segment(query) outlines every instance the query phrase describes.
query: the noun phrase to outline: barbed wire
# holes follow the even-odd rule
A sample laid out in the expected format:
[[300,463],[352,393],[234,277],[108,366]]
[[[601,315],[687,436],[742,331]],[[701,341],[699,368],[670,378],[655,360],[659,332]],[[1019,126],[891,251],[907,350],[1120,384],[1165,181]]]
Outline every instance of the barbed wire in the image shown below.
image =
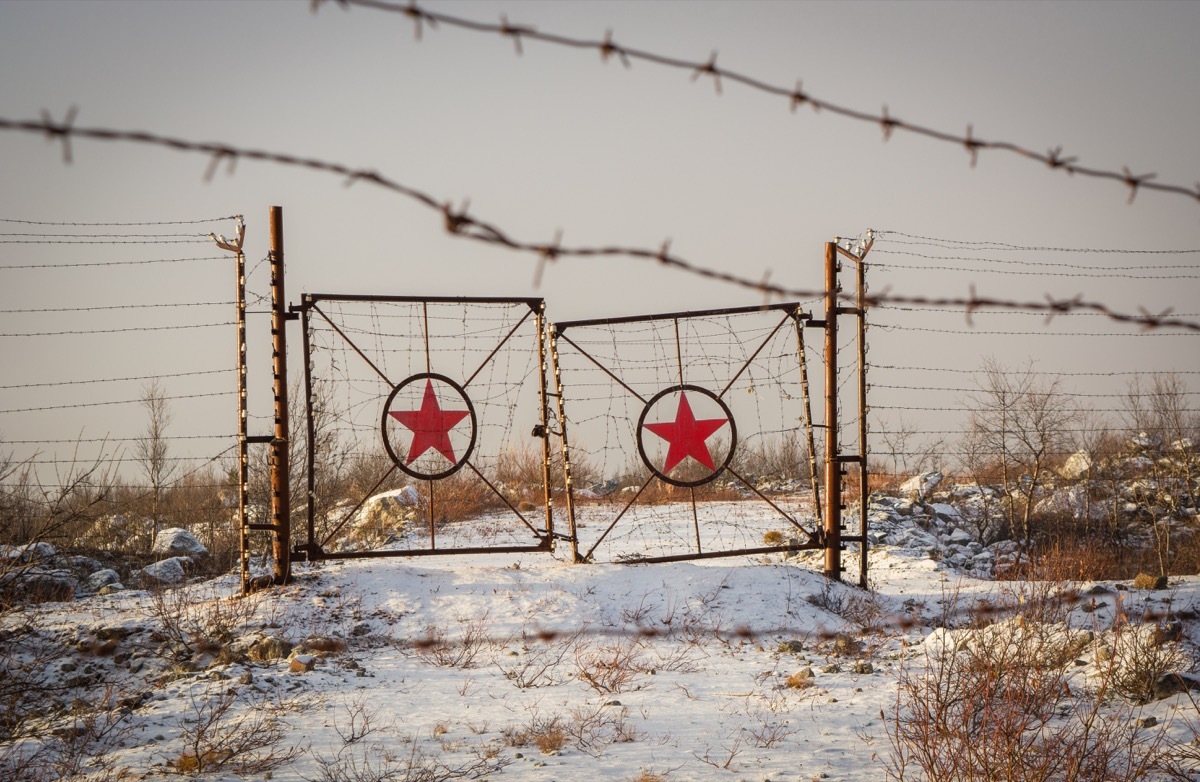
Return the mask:
[[[115,437],[54,439],[41,438],[34,440],[0,438],[0,443],[9,444],[66,444],[140,442],[146,440],[145,436],[138,437]],[[167,441],[205,440],[213,440],[230,439],[238,436],[234,433],[228,434],[182,435],[160,435],[156,439]]]
[[[1149,375],[1200,375],[1200,370],[1129,370],[1127,371],[1106,371],[1102,372],[1094,371],[1067,372],[1059,371],[1037,371],[1038,375],[1069,377],[1111,377]],[[876,363],[872,363],[870,368],[888,370],[967,374],[977,375],[981,372],[977,369],[971,369],[940,367],[905,366]]]
[[[16,120],[0,117],[0,130],[41,134],[63,145],[64,162],[71,161],[70,142],[74,138],[135,143],[206,155],[212,158],[204,179],[210,179],[223,162],[232,165],[242,158],[343,176],[347,185],[363,182],[395,192],[441,214],[448,234],[539,257],[539,279],[542,266],[565,257],[583,258],[620,257],[649,261],[705,279],[726,283],[782,299],[813,299],[827,295],[823,289],[798,289],[771,283],[768,274],[758,279],[704,267],[671,253],[669,239],[658,249],[619,246],[571,247],[563,245],[561,231],[552,242],[532,242],[516,239],[494,225],[469,215],[465,205],[456,209],[451,203],[389,178],[374,170],[360,169],[319,159],[209,142],[198,142],[141,131],[75,127],[73,109],[62,122],[54,122],[46,112],[41,120]],[[963,309],[968,317],[980,309],[1015,309],[1043,312],[1050,316],[1078,310],[1100,313],[1115,321],[1138,325],[1147,329],[1174,328],[1200,332],[1200,323],[1168,317],[1171,310],[1156,314],[1141,307],[1139,315],[1115,311],[1102,302],[1086,301],[1081,297],[1024,302],[977,296],[973,284],[967,297],[936,297],[894,294],[888,291],[863,297],[868,308],[885,303]],[[848,293],[838,293],[839,300],[854,304],[858,298]]]
[[[1140,189],[1185,196],[1200,203],[1200,181],[1193,188],[1155,181],[1157,173],[1134,175],[1127,165],[1119,171],[1082,166],[1077,157],[1065,156],[1062,146],[1050,147],[1044,153],[1008,141],[984,139],[976,135],[972,124],[967,124],[965,134],[954,133],[902,120],[890,114],[886,104],[880,113],[858,110],[815,96],[804,90],[800,80],[792,87],[774,84],[718,65],[716,51],[706,60],[689,60],[666,56],[617,44],[610,28],[602,40],[575,38],[559,34],[540,32],[533,26],[509,23],[504,16],[498,25],[427,10],[413,0],[403,4],[372,0],[336,0],[342,6],[357,6],[401,14],[413,21],[417,40],[421,39],[424,24],[434,29],[439,24],[471,31],[498,34],[513,40],[517,54],[521,54],[524,41],[529,40],[576,49],[595,50],[603,63],[615,56],[628,68],[634,60],[690,72],[693,83],[701,77],[712,78],[717,94],[721,93],[723,80],[786,100],[793,112],[802,105],[842,117],[880,126],[885,142],[898,130],[963,148],[968,154],[971,167],[975,167],[980,151],[1002,151],[1046,165],[1049,169],[1080,176],[1115,181],[1129,189],[1128,202],[1132,203]],[[314,11],[324,1],[314,0]]]
[[1142,269],[1164,269],[1173,268],[1195,270],[1195,266],[1145,267],[1130,267],[1119,272],[1114,271],[1094,272],[1077,272],[1073,273],[1059,272],[1017,271],[1010,269],[970,268],[936,265],[881,263],[872,263],[869,269],[882,271],[903,270],[962,272],[974,274],[999,274],[1007,276],[1025,276],[1063,278],[1124,279],[1153,280],[1173,280],[1200,279],[1200,274],[1180,275],[1152,275],[1138,272]]
[[0,265],[0,271],[24,269],[60,269],[90,267],[106,267],[117,266],[179,263],[201,261],[229,261],[229,256],[206,256],[204,257],[173,258],[115,261],[51,264]]
[[[910,234],[893,230],[877,230],[875,234],[877,241],[884,238],[890,243],[910,245],[931,246],[959,250],[968,247],[998,251],[1043,252],[1070,253],[1101,254],[1145,255],[1200,254],[1200,248],[1170,249],[1136,249],[1064,247],[1025,245],[986,240],[961,240]],[[905,237],[898,239],[892,237]]]
[[[920,386],[882,384],[873,382],[869,385],[872,389],[915,390],[925,392],[987,393],[987,389],[979,387],[972,388],[968,387]],[[1044,394],[1031,394],[1031,396],[1060,396],[1091,398],[1126,398],[1128,393],[1091,393],[1069,392],[1056,392]],[[1189,396],[1200,396],[1200,392],[1185,391],[1171,392],[1152,392],[1148,391],[1138,395],[1150,397],[1159,396],[1166,397]]]
[[[144,404],[144,399],[119,400],[98,402],[79,402],[71,404],[35,407],[0,410],[0,414],[34,412],[69,409],[134,404]],[[235,389],[230,391],[183,395],[165,395],[158,398],[169,401],[190,399],[209,398],[224,396],[234,396],[238,393]]]
[[191,377],[216,374],[224,374],[236,372],[235,368],[231,367],[225,369],[199,370],[187,372],[112,378],[105,378],[38,383],[0,385],[0,390],[24,389],[119,382],[142,381],[184,377]]
[[0,309],[0,314],[33,314],[71,312],[87,312],[166,308],[173,309],[188,307],[223,306],[233,306],[237,303],[231,299],[230,301],[188,302],[107,305],[87,307],[33,308],[19,309]]
[[155,331],[167,331],[235,326],[237,321],[224,322],[159,326],[143,326],[108,329],[70,330],[51,332],[0,333],[0,338],[22,338],[56,336],[73,336]]
[[207,219],[175,221],[145,221],[123,222],[76,222],[54,221],[42,221],[11,218],[0,218],[0,223],[5,223],[67,227],[128,227],[174,225],[190,225],[211,223],[242,219],[241,214]]
[[1090,337],[1133,338],[1184,337],[1191,335],[1181,332],[1153,333],[1143,332],[1129,333],[1077,332],[1018,331],[983,330],[974,328],[958,329],[946,329],[899,325],[872,321],[871,328],[890,332],[901,331],[946,334],[959,334],[975,336],[991,335],[998,336],[1044,337]]

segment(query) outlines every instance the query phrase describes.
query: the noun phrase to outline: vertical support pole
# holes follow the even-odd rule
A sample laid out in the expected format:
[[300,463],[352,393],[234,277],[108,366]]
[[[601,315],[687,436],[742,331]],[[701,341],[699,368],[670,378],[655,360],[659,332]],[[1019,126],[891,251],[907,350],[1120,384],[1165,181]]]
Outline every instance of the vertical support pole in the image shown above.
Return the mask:
[[554,525],[552,501],[551,468],[551,456],[548,425],[549,421],[547,386],[547,338],[545,314],[545,304],[542,300],[537,307],[535,324],[538,349],[539,381],[539,391],[541,403],[541,413],[540,426],[536,433],[540,434],[542,453],[543,498],[545,505],[545,525],[548,546],[553,550],[554,542]]
[[859,530],[861,535],[859,573],[859,586],[866,589],[868,585],[868,545],[869,491],[867,398],[866,363],[866,300],[865,259],[861,257],[856,260],[856,274],[858,322],[857,337],[858,359],[858,422],[860,494],[859,498],[860,520]]
[[823,527],[824,510],[821,499],[823,495],[820,485],[817,461],[807,360],[803,331],[798,313],[793,313],[797,338],[806,442],[807,449],[815,517],[818,525]]
[[270,211],[270,249],[269,256],[271,275],[274,396],[274,433],[271,445],[272,451],[271,469],[273,530],[272,553],[274,562],[273,581],[277,584],[287,583],[290,573],[290,528],[289,433],[286,354],[286,319],[284,287],[283,215],[281,206],[271,206]]
[[247,374],[246,305],[245,255],[239,250],[236,256],[237,285],[236,290],[237,320],[238,425],[238,508],[240,568],[242,594],[248,594],[250,589],[249,553],[249,531],[247,515],[249,488],[248,398]]
[[560,441],[563,461],[564,491],[564,499],[569,531],[572,561],[578,564],[582,561],[579,554],[577,529],[574,506],[572,469],[570,459],[567,418],[565,414],[565,408],[557,342],[557,327],[553,324],[549,324],[547,330],[557,403]]
[[826,577],[837,581],[841,581],[841,470],[839,458],[839,427],[837,397],[838,385],[837,336],[838,286],[838,262],[835,242],[826,242],[825,247],[825,336],[824,350],[826,368],[825,379],[825,426],[826,432],[824,542],[825,546],[824,573]]
[[306,293],[301,311],[302,346],[304,361],[305,409],[307,438],[306,471],[306,499],[307,511],[306,515],[307,551],[311,554],[316,543],[315,530],[315,492],[316,450],[314,446],[316,438],[313,402],[313,385],[311,355],[311,343],[309,323],[309,306],[311,299]]

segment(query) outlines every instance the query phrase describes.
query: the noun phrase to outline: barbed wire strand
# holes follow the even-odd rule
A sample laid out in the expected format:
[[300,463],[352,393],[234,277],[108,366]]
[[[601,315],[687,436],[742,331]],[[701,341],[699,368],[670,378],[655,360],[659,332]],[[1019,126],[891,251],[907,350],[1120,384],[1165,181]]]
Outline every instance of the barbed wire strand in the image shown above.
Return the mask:
[[[42,120],[16,120],[0,117],[0,130],[41,134],[63,145],[64,163],[71,160],[70,141],[75,138],[136,143],[207,155],[212,159],[204,177],[210,180],[222,162],[232,164],[241,159],[298,167],[345,177],[348,186],[361,181],[399,194],[441,214],[448,234],[537,256],[542,264],[564,257],[589,258],[620,257],[657,262],[663,266],[707,279],[729,284],[783,299],[807,299],[825,296],[825,290],[792,288],[769,282],[768,276],[755,279],[701,266],[671,253],[669,239],[658,250],[618,246],[592,247],[569,247],[561,244],[561,232],[553,242],[530,242],[513,238],[498,227],[469,215],[465,205],[456,210],[450,201],[444,201],[369,169],[359,169],[319,159],[209,142],[198,142],[141,131],[75,127],[73,109],[62,122],[55,122],[44,112]],[[1079,310],[1101,313],[1116,321],[1149,328],[1178,328],[1200,333],[1200,323],[1169,317],[1170,310],[1155,314],[1141,307],[1139,314],[1122,313],[1100,302],[1084,300],[1081,296],[1060,300],[1047,295],[1044,301],[1012,301],[976,295],[973,284],[966,297],[937,297],[893,294],[888,290],[863,297],[868,307],[886,303],[963,309],[968,318],[979,309],[1015,309],[1045,312],[1049,320],[1058,314]],[[849,293],[838,293],[839,300],[855,303],[858,298]]]
[[[1191,187],[1156,181],[1156,173],[1134,175],[1127,165],[1119,171],[1084,166],[1074,157],[1065,155],[1060,145],[1042,152],[1007,141],[986,139],[976,135],[973,124],[967,124],[965,134],[954,133],[902,120],[892,115],[886,105],[877,113],[855,109],[813,95],[803,89],[801,79],[792,87],[771,83],[718,65],[716,51],[706,60],[685,60],[617,44],[610,28],[602,40],[575,38],[559,34],[542,32],[529,25],[511,24],[504,17],[498,25],[426,10],[413,0],[404,5],[380,0],[335,0],[342,6],[356,6],[401,14],[413,21],[418,41],[426,24],[433,29],[440,24],[461,29],[504,36],[513,39],[517,54],[523,53],[523,43],[528,40],[577,49],[590,49],[599,53],[602,63],[615,56],[628,68],[634,60],[690,72],[693,82],[704,76],[712,78],[717,94],[721,94],[723,82],[735,83],[786,100],[793,112],[803,105],[845,118],[880,126],[885,143],[897,130],[963,148],[968,154],[971,167],[975,167],[980,151],[1000,151],[1043,164],[1050,169],[1068,174],[1117,182],[1128,189],[1128,202],[1132,203],[1141,189],[1185,196],[1200,203],[1200,181]],[[322,0],[313,0],[314,11],[322,4]]]

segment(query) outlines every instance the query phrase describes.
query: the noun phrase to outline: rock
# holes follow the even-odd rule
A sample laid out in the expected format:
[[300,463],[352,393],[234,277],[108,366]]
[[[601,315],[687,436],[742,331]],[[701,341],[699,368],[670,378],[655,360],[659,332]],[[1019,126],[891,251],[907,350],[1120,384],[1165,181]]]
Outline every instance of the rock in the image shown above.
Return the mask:
[[1192,690],[1200,689],[1200,679],[1178,673],[1166,673],[1159,677],[1153,685],[1153,697],[1157,700],[1165,699],[1174,695]]
[[291,658],[289,665],[289,670],[294,673],[302,673],[312,671],[316,666],[319,658],[317,656],[304,654],[298,654]]
[[246,651],[247,658],[260,662],[286,658],[292,652],[294,645],[289,641],[283,638],[275,636],[260,636],[257,640],[253,641]]
[[863,645],[861,641],[844,634],[839,634],[834,638],[833,649],[833,653],[839,656],[853,656],[860,653]]
[[1145,590],[1158,590],[1165,589],[1168,584],[1168,580],[1166,576],[1155,576],[1144,572],[1138,574],[1134,579],[1132,585],[1134,589]]
[[0,547],[0,556],[12,560],[18,560],[22,562],[33,562],[50,559],[57,553],[52,545],[44,542],[35,542],[24,545]]
[[141,572],[144,579],[153,585],[163,585],[178,584],[186,578],[185,564],[190,567],[192,561],[186,557],[172,557],[146,566]]
[[0,576],[0,599],[17,603],[65,602],[73,599],[78,588],[78,579],[68,571],[37,567],[29,567],[11,571]]
[[1058,471],[1061,476],[1068,479],[1076,479],[1086,474],[1093,467],[1093,461],[1086,451],[1081,450],[1067,458],[1062,467]]
[[86,579],[83,585],[84,590],[90,592],[98,592],[106,586],[121,585],[120,578],[116,571],[109,569],[102,569],[94,572]]
[[799,654],[803,652],[804,648],[802,642],[797,640],[788,640],[780,643],[777,648],[777,651],[782,654]]
[[914,501],[925,502],[930,498],[935,487],[940,483],[944,476],[941,472],[934,471],[911,478],[902,485],[899,490],[902,495]]
[[180,528],[169,528],[160,531],[156,534],[152,547],[152,552],[156,554],[164,554],[178,556],[200,557],[207,556],[208,550],[198,539],[187,530]]

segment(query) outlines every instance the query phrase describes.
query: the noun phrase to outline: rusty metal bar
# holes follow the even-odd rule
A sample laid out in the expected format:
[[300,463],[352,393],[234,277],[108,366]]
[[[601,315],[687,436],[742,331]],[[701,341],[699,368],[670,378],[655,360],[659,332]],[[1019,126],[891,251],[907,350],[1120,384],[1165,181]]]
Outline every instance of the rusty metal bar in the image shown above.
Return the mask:
[[249,535],[247,514],[249,489],[248,383],[247,374],[246,295],[245,257],[239,246],[236,258],[237,353],[238,393],[238,505],[241,590],[246,595],[250,590],[249,553]]
[[478,374],[491,360],[503,346],[510,339],[529,317],[534,311],[526,313],[501,341],[495,347],[473,373],[463,382],[462,387],[465,389]]
[[[319,545],[322,548],[329,543],[332,539],[345,525],[363,506],[370,497],[374,495],[387,479],[399,468],[393,463],[388,470],[383,475],[366,494],[350,511],[345,514],[341,520]],[[309,544],[315,544],[314,538],[310,537]]]
[[[557,399],[560,444],[563,463],[564,497],[570,541],[572,561],[577,563],[581,561],[579,554],[577,528],[575,514],[573,488],[573,479],[568,436],[568,425],[566,417],[558,349],[557,344],[557,327],[549,324],[546,331],[555,386],[555,395]],[[549,456],[546,450],[546,493],[547,515],[551,514],[552,491],[548,478],[549,470]]]
[[744,314],[777,310],[790,311],[800,306],[793,302],[731,308],[724,308],[645,315],[571,321],[560,322],[555,325],[560,336],[567,328],[603,325],[604,326],[672,319],[683,319],[699,317]]
[[308,308],[301,311],[301,327],[304,363],[305,403],[305,415],[308,446],[306,450],[306,517],[307,539],[309,543],[315,543],[315,476],[316,460],[311,353],[310,326]]
[[825,245],[825,338],[824,342],[825,366],[825,420],[826,434],[825,477],[824,560],[824,573],[826,577],[836,581],[841,581],[841,469],[837,459],[839,448],[839,427],[837,397],[838,385],[837,338],[838,264],[836,243],[828,241]]
[[287,396],[286,327],[287,314],[285,309],[283,212],[281,206],[271,206],[270,211],[270,249],[269,256],[271,273],[273,360],[275,421],[271,463],[272,513],[276,530],[272,537],[273,581],[277,584],[286,583],[290,575],[290,509],[288,401]]
[[466,464],[487,487],[506,505],[537,538],[542,539],[541,533],[532,525],[525,518],[503,493],[498,490],[483,474],[473,463],[467,460]]
[[594,364],[622,387],[638,399],[645,405],[648,401],[642,395],[635,391],[606,367],[593,357],[589,353],[567,337],[561,333],[561,329],[556,325],[554,329],[558,329],[557,336],[564,340],[575,348],[581,354]]
[[807,535],[812,539],[816,538],[813,533],[804,528],[799,522],[775,503],[741,475],[727,466],[725,470],[736,478],[751,491],[770,506],[797,529]]
[[584,560],[589,560],[592,556],[597,548],[625,514],[637,501],[650,483],[655,477],[652,472],[646,481],[609,525],[585,555]]
[[[331,318],[318,307],[313,301],[310,306],[314,310],[346,341],[355,352],[361,358],[379,375],[381,379],[391,387],[395,385],[358,347],[349,336],[344,333],[341,328],[334,323]],[[302,308],[306,311],[308,307]],[[306,296],[306,301],[310,298]]]
[[801,377],[801,385],[804,415],[804,421],[810,473],[810,481],[813,494],[814,511],[818,529],[823,526],[823,510],[821,500],[822,495],[820,485],[816,454],[811,399],[806,352],[802,326],[798,317],[795,319]]
[[792,313],[788,313],[763,341],[753,353],[738,370],[718,396],[718,399],[723,398],[737,380],[745,371],[757,356],[774,337],[775,335],[789,319]]
[[768,546],[735,550],[727,550],[713,551],[696,554],[685,554],[630,558],[619,560],[618,564],[643,564],[666,563],[749,555],[754,555],[776,553],[789,553],[822,548],[822,544],[809,543],[794,545]]
[[542,467],[543,481],[543,492],[546,534],[552,543],[554,536],[554,525],[552,501],[550,444],[549,439],[549,418],[547,388],[547,366],[545,305],[543,301],[536,311],[535,329],[538,352],[540,408],[540,429],[533,434],[540,436],[543,461]]
[[313,552],[310,557],[314,560],[358,559],[456,555],[463,554],[526,553],[550,551],[549,538],[544,542],[535,546],[473,547],[433,549],[419,549],[343,552]]
[[518,297],[459,297],[415,296],[366,295],[312,293],[305,295],[305,299],[312,302],[325,301],[392,303],[405,303],[496,304],[515,304],[524,303],[534,310],[544,301],[540,298]]

